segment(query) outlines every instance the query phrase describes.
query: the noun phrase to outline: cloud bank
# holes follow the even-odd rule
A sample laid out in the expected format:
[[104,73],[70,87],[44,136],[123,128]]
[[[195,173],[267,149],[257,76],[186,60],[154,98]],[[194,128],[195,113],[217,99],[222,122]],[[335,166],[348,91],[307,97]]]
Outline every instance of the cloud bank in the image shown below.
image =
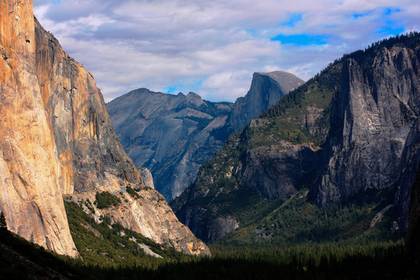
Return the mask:
[[310,78],[333,60],[344,54],[364,47],[376,40],[408,31],[420,29],[420,6],[416,0],[389,1],[381,0],[296,0],[265,0],[261,1],[241,0],[189,0],[34,0],[35,13],[42,24],[58,38],[69,54],[85,65],[94,75],[107,101],[136,88],[145,87],[158,91],[173,93],[194,91],[212,101],[232,101],[245,94],[249,87],[253,72],[280,70],[289,71],[304,79]]

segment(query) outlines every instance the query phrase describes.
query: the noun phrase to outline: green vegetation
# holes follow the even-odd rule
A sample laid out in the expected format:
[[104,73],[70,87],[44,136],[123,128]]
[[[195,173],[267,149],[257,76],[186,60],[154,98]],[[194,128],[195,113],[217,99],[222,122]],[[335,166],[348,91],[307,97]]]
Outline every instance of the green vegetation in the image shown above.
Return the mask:
[[319,146],[325,141],[329,129],[330,107],[332,99],[338,88],[342,63],[337,62],[331,65],[319,75],[309,81],[302,86],[280,99],[279,103],[271,108],[267,113],[262,116],[259,125],[252,126],[248,129],[249,137],[248,144],[251,148],[262,146],[266,146],[279,143],[282,140],[295,144],[300,144],[304,143]]
[[352,245],[344,246],[329,245],[315,246],[274,247],[211,247],[214,254],[213,258],[183,258],[176,261],[163,261],[152,269],[141,266],[111,266],[103,265],[99,259],[97,265],[90,264],[81,258],[75,260],[65,257],[59,257],[8,232],[0,231],[0,274],[2,279],[152,279],[181,279],[185,280],[194,279],[280,279],[335,279],[416,279],[416,266],[419,264],[407,255],[403,243],[399,242],[374,243],[363,246]]
[[10,232],[5,229],[0,229],[0,278],[3,279],[83,279],[83,275],[79,270],[74,268],[74,263],[82,264],[80,261],[75,261],[69,258],[58,256],[47,251],[41,247],[31,243]]
[[[346,244],[330,242],[322,244],[291,245],[269,244],[228,245],[216,244],[211,247],[213,256],[200,258],[180,255],[167,248],[163,248],[140,235],[122,228],[116,224],[111,225],[110,221],[104,217],[102,223],[96,224],[93,219],[83,212],[79,206],[72,202],[65,202],[73,237],[81,258],[73,259],[55,255],[12,234],[4,229],[0,229],[0,276],[6,279],[120,279],[223,279],[275,279],[281,275],[283,279],[364,279],[369,277],[373,279],[415,279],[416,271],[416,264],[406,252],[402,241],[378,242],[374,241],[356,242]],[[138,247],[137,243],[146,244],[163,259],[149,257]],[[282,208],[291,208],[283,215],[289,215],[293,206],[302,202],[299,197],[295,197],[286,203],[282,203]],[[276,208],[269,217],[279,214],[281,212]],[[268,222],[270,218],[261,220],[261,226]],[[289,220],[295,219],[298,215],[290,215]],[[344,215],[348,218],[353,215]],[[136,242],[132,241],[134,236]]]
[[116,196],[108,192],[97,192],[96,195],[96,205],[99,209],[103,209],[112,207],[117,206],[121,204],[121,200]]
[[[307,197],[308,191],[302,190],[286,201],[282,202],[269,213],[251,220],[258,221],[244,225],[237,231],[223,241],[223,244],[258,244],[262,245],[267,244],[322,244],[328,242],[338,242],[352,244],[359,244],[377,241],[397,240],[402,236],[392,231],[392,208],[386,207],[387,205],[383,201],[358,204],[351,204],[344,206],[337,206],[323,209],[309,202]],[[371,227],[371,223],[375,216],[383,209],[389,209],[377,223],[377,224]]]
[[147,245],[153,252],[169,260],[179,257],[179,254],[175,252],[172,248],[164,248],[139,234],[123,228],[118,224],[112,224],[110,217],[103,217],[102,222],[98,224],[89,216],[75,203],[66,201],[65,204],[71,232],[76,246],[85,264],[94,265],[98,265],[106,267],[121,266],[139,266],[152,268],[162,263],[162,259],[146,256],[140,244]]
[[140,195],[132,188],[131,187],[127,187],[126,189],[127,193],[135,199],[136,199],[140,198]]
[[[213,257],[200,258],[181,255],[155,244],[150,240],[110,222],[110,218],[102,217],[103,223],[96,224],[78,205],[66,201],[66,208],[73,237],[81,256],[79,260],[73,261],[63,258],[68,267],[64,271],[70,270],[81,279],[198,279],[272,279],[281,274],[284,279],[357,279],[376,276],[389,277],[383,279],[410,279],[413,273],[411,261],[406,255],[403,242],[397,240],[378,242],[377,237],[369,238],[379,232],[366,233],[366,238],[354,239],[348,242],[342,242],[347,237],[360,234],[347,225],[353,224],[353,219],[363,220],[362,232],[378,209],[373,206],[363,208],[353,207],[338,209],[322,210],[307,202],[307,191],[303,190],[285,202],[260,200],[259,207],[252,207],[253,203],[242,207],[241,221],[251,220],[249,224],[243,231],[257,225],[259,229],[275,230],[279,237],[271,242],[254,243],[254,240],[241,237],[237,234],[231,236],[228,243],[211,245]],[[154,252],[162,256],[162,259],[146,256],[136,243],[131,240],[136,237],[137,243],[147,244]],[[238,207],[235,203],[240,203],[247,194],[236,193],[239,200],[230,200],[223,211]],[[303,241],[317,237],[322,244],[310,243],[298,244]],[[331,229],[330,235],[318,230],[324,228],[327,223]],[[365,219],[359,218],[366,215]],[[388,229],[388,224],[383,226]]]
[[335,243],[298,245],[276,246],[270,245],[256,246],[212,245],[211,248],[215,258],[226,259],[239,259],[260,260],[280,264],[288,264],[297,263],[303,266],[308,263],[313,263],[313,265],[318,266],[325,260],[333,260],[339,262],[350,256],[356,256],[373,257],[383,255],[400,254],[404,254],[404,241],[388,241],[384,242],[370,242],[362,245],[354,244],[339,244]]

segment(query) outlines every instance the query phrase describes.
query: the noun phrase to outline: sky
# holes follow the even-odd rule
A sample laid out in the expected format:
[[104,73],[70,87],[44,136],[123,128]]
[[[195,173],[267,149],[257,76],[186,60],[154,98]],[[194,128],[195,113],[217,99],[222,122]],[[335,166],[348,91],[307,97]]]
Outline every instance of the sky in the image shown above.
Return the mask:
[[212,101],[232,101],[248,92],[253,72],[266,72],[278,70],[288,71],[305,80],[309,79],[331,62],[344,54],[366,47],[371,43],[380,39],[410,31],[420,30],[420,0],[387,1],[383,0],[259,0],[92,0],[34,0],[35,14],[43,26],[57,37],[66,51],[92,72],[107,101],[138,88],[144,87],[156,91],[174,94],[193,91]]

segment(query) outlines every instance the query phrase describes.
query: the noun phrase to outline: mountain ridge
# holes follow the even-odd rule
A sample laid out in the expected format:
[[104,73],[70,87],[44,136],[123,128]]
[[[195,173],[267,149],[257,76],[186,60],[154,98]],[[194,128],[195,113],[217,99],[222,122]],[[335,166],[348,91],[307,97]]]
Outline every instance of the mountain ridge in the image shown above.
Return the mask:
[[[309,203],[315,203],[317,208],[327,210],[335,205],[349,208],[351,215],[361,215],[359,222],[368,217],[372,218],[391,204],[393,209],[385,213],[386,218],[378,225],[386,227],[379,231],[370,228],[367,220],[355,228],[365,228],[354,235],[367,236],[382,235],[391,238],[395,231],[405,230],[394,215],[401,202],[394,202],[399,188],[407,189],[411,186],[398,186],[399,173],[408,163],[399,165],[404,145],[395,145],[394,137],[406,139],[415,119],[419,116],[419,93],[418,61],[420,45],[418,32],[374,44],[366,50],[347,55],[331,64],[319,74],[297,89],[284,97],[263,116],[254,120],[243,132],[231,141],[207,164],[201,168],[197,180],[182,196],[171,204],[179,218],[204,240],[214,241],[226,238],[261,240],[271,240],[289,229],[284,224],[285,215],[277,215],[273,221],[260,225],[261,215],[266,216],[265,211],[278,207],[306,188],[310,189],[301,205],[298,200],[288,214],[299,213],[295,220],[307,224],[299,229],[295,238],[310,228],[309,241],[320,231],[329,229],[320,227],[311,228],[308,221],[297,219],[306,215],[300,211],[314,212],[312,219],[321,219]],[[331,238],[343,238],[346,229],[337,227],[336,232]],[[328,186],[332,176],[327,174],[337,174],[336,187]],[[370,124],[371,117],[376,117],[376,123],[380,124],[380,130]],[[401,101],[417,113],[413,115],[405,110],[405,105],[398,105]],[[342,162],[343,171],[333,173],[340,168],[333,162]],[[241,231],[241,225],[247,226],[250,231]],[[289,227],[300,227],[289,220]],[[248,222],[253,220],[255,227],[248,227]],[[362,185],[362,181],[379,183]],[[371,114],[371,110],[377,110],[378,114]],[[377,61],[372,68],[370,61]],[[329,223],[338,223],[335,219]],[[383,104],[390,104],[389,108]]]
[[157,189],[169,200],[180,195],[187,186],[193,182],[199,167],[211,157],[226,141],[231,134],[238,131],[253,118],[258,116],[274,105],[281,96],[303,81],[289,73],[278,71],[267,73],[255,73],[250,89],[246,96],[239,98],[235,103],[223,102],[212,102],[202,99],[198,94],[190,92],[186,95],[179,93],[175,95],[153,92],[147,89],[139,89],[130,92],[113,100],[107,105],[115,128],[127,152],[134,160],[137,166],[144,165],[151,170],[155,178]]

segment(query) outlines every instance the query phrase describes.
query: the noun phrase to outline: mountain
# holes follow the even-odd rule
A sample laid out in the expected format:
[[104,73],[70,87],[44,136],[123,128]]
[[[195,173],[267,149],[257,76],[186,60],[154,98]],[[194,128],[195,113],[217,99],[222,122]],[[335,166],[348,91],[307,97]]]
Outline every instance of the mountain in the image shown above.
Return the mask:
[[277,242],[281,243],[335,241],[398,238],[399,232],[405,230],[403,222],[408,216],[401,214],[409,198],[397,200],[411,188],[411,179],[416,170],[412,165],[412,154],[418,152],[418,142],[415,137],[418,130],[417,122],[420,112],[419,78],[420,54],[420,34],[415,33],[378,42],[365,50],[346,55],[333,63],[305,84],[284,97],[263,116],[253,121],[241,134],[234,138],[207,164],[202,167],[194,184],[171,204],[182,222],[188,225],[197,236],[208,241],[222,240],[233,242]]
[[243,97],[238,98],[234,104],[232,112],[229,121],[231,127],[236,131],[237,131],[243,128],[253,119],[258,117],[265,112],[272,106],[276,104],[283,95],[288,93],[299,86],[303,84],[303,81],[294,75],[283,71],[273,71],[275,72],[263,73],[254,73],[252,80],[250,89],[247,94]]
[[32,0],[18,1],[0,1],[0,97],[0,113],[2,117],[0,128],[0,175],[1,179],[0,210],[5,216],[9,230],[30,241],[40,245],[59,254],[77,256],[82,248],[76,248],[69,226],[63,200],[75,202],[98,223],[108,221],[111,225],[118,224],[143,236],[158,244],[189,254],[208,254],[208,248],[180,223],[159,193],[145,184],[142,175],[123,150],[114,131],[101,93],[92,75],[80,64],[68,56],[53,35],[45,31],[33,17]]
[[150,169],[156,182],[156,188],[169,200],[179,196],[194,180],[201,165],[210,159],[223,145],[231,134],[243,128],[251,119],[259,116],[278,101],[281,96],[303,83],[300,79],[291,74],[278,71],[269,73],[255,73],[252,82],[251,87],[246,96],[237,100],[234,104],[226,102],[212,102],[204,100],[195,93],[172,95],[154,92],[144,89],[135,90],[110,102],[108,106],[112,121],[124,147],[137,166],[144,166]]
[[114,100],[107,105],[116,131],[120,137],[122,144],[137,166],[145,166],[151,170],[156,183],[156,188],[166,197],[170,199],[180,194],[188,183],[194,180],[198,168],[204,162],[218,149],[223,145],[226,133],[222,131],[226,125],[227,115],[232,110],[232,105],[228,103],[213,103],[202,99],[195,93],[172,95],[154,92],[144,89],[138,89]]

